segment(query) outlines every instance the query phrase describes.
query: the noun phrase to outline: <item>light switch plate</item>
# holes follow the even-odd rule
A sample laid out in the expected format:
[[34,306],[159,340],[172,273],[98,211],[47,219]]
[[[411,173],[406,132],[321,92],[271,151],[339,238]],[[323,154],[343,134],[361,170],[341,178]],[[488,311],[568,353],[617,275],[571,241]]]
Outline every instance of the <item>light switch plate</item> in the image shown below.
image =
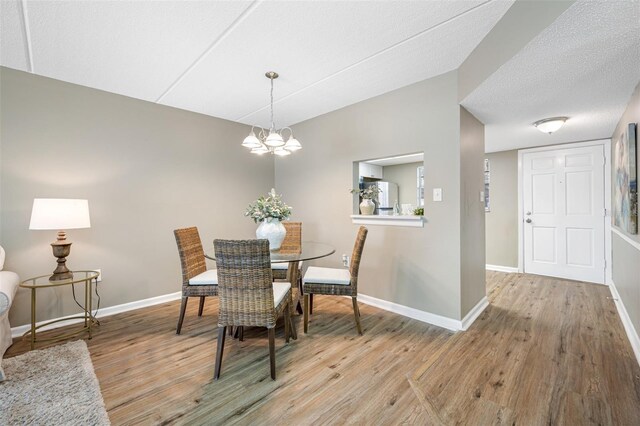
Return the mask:
[[480,191],[480,201],[483,202],[485,201],[485,193],[484,191]]
[[442,189],[440,188],[434,188],[433,191],[433,201],[438,202],[442,201]]

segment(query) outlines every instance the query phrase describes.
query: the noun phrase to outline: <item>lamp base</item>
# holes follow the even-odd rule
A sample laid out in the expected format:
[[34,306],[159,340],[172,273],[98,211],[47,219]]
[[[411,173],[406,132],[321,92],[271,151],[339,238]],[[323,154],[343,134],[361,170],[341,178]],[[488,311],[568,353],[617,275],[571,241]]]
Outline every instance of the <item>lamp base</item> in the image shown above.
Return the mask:
[[56,281],[65,280],[73,278],[73,273],[66,267],[66,258],[70,253],[70,247],[72,243],[66,240],[66,233],[63,231],[59,231],[57,241],[51,243],[53,254],[57,259],[57,266],[49,280],[52,281]]

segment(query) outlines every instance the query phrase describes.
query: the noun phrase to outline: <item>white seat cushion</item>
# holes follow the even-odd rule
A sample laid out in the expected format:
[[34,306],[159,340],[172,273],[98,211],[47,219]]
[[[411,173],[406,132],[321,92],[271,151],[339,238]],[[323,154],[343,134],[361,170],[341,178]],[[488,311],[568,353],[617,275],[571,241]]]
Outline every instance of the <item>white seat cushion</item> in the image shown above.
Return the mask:
[[349,285],[351,280],[350,273],[348,269],[342,269],[318,267],[312,267],[314,266],[308,268],[303,279],[303,283],[335,284],[340,285]]
[[194,277],[189,280],[189,285],[218,285],[217,269],[210,269]]
[[[271,264],[271,268],[274,270],[287,270],[288,268],[289,262],[281,262],[277,263],[273,263]],[[300,261],[298,264],[298,269],[302,268],[303,262],[304,261]]]
[[273,282],[274,305],[274,307],[280,306],[279,305],[290,288],[291,288],[291,284],[288,282]]

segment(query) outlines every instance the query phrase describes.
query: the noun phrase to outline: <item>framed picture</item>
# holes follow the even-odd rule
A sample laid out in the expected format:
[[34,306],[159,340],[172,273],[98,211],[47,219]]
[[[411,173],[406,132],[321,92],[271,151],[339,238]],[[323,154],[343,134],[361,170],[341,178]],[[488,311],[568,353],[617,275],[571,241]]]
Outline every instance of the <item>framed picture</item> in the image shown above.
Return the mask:
[[637,124],[631,123],[626,128],[615,143],[614,158],[614,170],[613,219],[614,225],[631,234],[638,234],[638,204],[637,181]]

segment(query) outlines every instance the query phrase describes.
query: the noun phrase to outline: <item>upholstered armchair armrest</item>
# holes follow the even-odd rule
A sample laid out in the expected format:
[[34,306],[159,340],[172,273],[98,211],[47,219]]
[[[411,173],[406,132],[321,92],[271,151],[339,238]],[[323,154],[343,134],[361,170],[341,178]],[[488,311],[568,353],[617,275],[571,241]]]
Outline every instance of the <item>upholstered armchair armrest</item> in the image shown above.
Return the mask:
[[16,293],[19,283],[19,277],[16,273],[8,271],[0,271],[0,292],[4,293],[8,297],[9,301],[9,306],[11,305]]

